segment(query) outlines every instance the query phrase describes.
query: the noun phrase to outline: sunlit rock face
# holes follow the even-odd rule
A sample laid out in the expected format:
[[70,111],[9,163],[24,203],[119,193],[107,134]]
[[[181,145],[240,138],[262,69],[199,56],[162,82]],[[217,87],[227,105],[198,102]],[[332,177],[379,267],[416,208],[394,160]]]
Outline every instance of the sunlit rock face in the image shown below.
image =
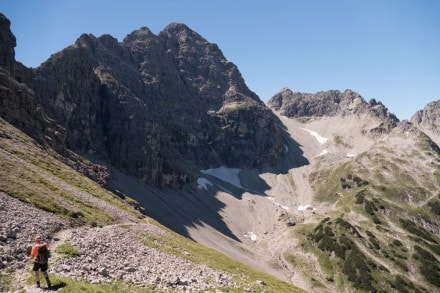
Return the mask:
[[435,141],[440,146],[440,100],[429,103],[423,110],[417,111],[411,118],[410,122],[420,129],[428,134],[434,142]]

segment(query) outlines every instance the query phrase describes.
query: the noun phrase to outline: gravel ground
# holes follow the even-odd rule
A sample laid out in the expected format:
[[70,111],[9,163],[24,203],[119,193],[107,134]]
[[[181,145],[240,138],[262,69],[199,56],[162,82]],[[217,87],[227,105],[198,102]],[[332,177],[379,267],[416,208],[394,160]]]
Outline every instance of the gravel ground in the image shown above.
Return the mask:
[[164,233],[156,227],[142,224],[132,224],[119,226],[107,226],[102,228],[76,229],[67,231],[63,238],[80,251],[80,255],[76,257],[62,258],[51,266],[51,270],[56,274],[63,275],[76,279],[82,279],[94,283],[111,282],[118,279],[141,286],[150,286],[161,290],[196,291],[205,290],[210,288],[235,287],[231,276],[214,270],[208,267],[191,262],[175,256],[166,254],[158,250],[146,246],[137,240],[137,235],[143,235]]
[[[143,287],[147,286],[166,291],[201,291],[213,288],[232,287],[236,286],[230,275],[216,271],[206,266],[193,263],[182,258],[164,253],[159,250],[148,247],[138,241],[138,236],[159,235],[166,232],[155,226],[144,224],[131,223],[92,228],[83,227],[77,228],[71,228],[68,223],[49,213],[38,209],[0,192],[0,270],[13,269],[20,275],[25,268],[25,259],[33,243],[34,236],[38,234],[42,236],[45,241],[49,242],[52,253],[48,272],[80,280],[84,280],[93,283],[107,283],[120,279],[127,283],[134,284]],[[56,252],[56,246],[67,241],[80,251],[80,255],[76,257],[61,257]],[[13,287],[21,287],[18,283]]]
[[28,254],[28,250],[33,244],[34,235],[40,234],[46,241],[51,239],[51,235],[65,227],[67,223],[47,212],[38,209],[9,196],[4,193],[0,192],[0,269],[8,268],[17,269],[23,268],[25,264],[24,259]]

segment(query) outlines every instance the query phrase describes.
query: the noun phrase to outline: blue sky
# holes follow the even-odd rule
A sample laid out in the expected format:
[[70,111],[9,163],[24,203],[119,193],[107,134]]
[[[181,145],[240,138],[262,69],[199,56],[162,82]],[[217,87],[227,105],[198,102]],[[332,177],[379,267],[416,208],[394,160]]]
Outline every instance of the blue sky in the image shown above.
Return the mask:
[[74,1],[44,0],[1,0],[0,11],[12,21],[12,30],[17,39],[16,59],[30,67],[37,67],[52,54],[72,44],[83,33],[91,33],[98,36],[108,32],[120,41],[129,33],[143,26],[150,28],[156,34],[171,22],[184,23],[211,42],[217,43],[227,59],[237,65],[249,87],[265,102],[285,86],[295,91],[312,92],[333,89],[344,90],[348,88],[360,93],[367,101],[372,98],[382,102],[401,119],[409,119],[415,111],[423,108],[428,102],[440,99],[440,0],[366,0],[362,1],[290,0],[225,0],[221,1],[201,0],[78,0]]

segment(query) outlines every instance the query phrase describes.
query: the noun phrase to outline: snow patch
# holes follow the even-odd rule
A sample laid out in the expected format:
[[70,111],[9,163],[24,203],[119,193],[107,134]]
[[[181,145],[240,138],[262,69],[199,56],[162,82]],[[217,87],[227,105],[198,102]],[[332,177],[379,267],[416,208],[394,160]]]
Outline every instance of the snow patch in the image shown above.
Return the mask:
[[267,200],[272,201],[274,204],[275,205],[287,211],[289,211],[289,207],[285,206],[282,205],[276,202],[273,202],[276,200],[272,197],[267,197]]
[[317,157],[318,157],[328,154],[328,150],[323,150],[321,153],[316,156]]
[[286,154],[289,150],[288,146],[287,145],[283,145],[285,146],[285,152]]
[[222,167],[203,170],[200,171],[201,173],[210,175],[229,183],[239,188],[243,188],[240,181],[238,174],[240,173],[241,169],[235,168],[227,168],[223,166],[220,166]]
[[358,155],[356,154],[347,154],[346,156],[350,158],[356,157]]
[[208,190],[208,187],[206,186],[211,185],[211,186],[213,185],[210,181],[205,178],[198,178],[197,181],[198,187],[199,189],[203,189]]
[[314,209],[311,205],[307,204],[305,205],[301,205],[298,207],[298,211],[302,212],[303,211],[309,210],[314,211],[317,209],[315,207]]
[[305,128],[301,128],[304,130],[308,132],[317,139],[317,141],[321,144],[322,144],[326,143],[329,139],[325,137],[320,136],[318,133]]
[[255,242],[257,240],[257,236],[252,232],[249,232],[245,234],[244,237],[249,238],[250,238],[250,240]]
[[289,211],[289,207],[281,205],[282,204],[276,203],[275,202],[276,205],[283,209],[287,211]]

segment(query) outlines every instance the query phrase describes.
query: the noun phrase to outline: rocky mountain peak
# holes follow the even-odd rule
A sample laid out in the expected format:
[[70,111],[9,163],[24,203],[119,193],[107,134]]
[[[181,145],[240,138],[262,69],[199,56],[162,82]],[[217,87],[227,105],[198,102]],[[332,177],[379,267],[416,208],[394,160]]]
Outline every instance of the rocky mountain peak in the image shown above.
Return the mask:
[[425,108],[416,112],[411,118],[410,122],[420,129],[428,134],[431,138],[433,140],[440,146],[440,100],[432,102],[425,106]]
[[140,29],[136,30],[129,34],[124,38],[123,43],[127,44],[131,44],[135,42],[146,42],[156,37],[151,31],[149,28],[145,27],[141,27]]
[[176,36],[188,38],[189,37],[194,39],[198,39],[206,42],[206,40],[200,35],[191,29],[186,25],[181,23],[171,23],[165,27],[161,34],[165,34],[169,36]]
[[[99,37],[89,34],[82,34],[73,45],[53,55],[38,68],[32,71],[25,81],[36,94],[38,100],[50,117],[66,130],[65,143],[69,149],[93,156],[140,178],[146,182],[160,185],[177,186],[192,180],[201,169],[222,165],[239,167],[254,166],[271,163],[280,158],[283,152],[283,143],[278,126],[279,121],[263,104],[255,93],[249,90],[236,66],[225,59],[220,49],[183,24],[171,24],[157,35],[153,34],[146,26],[127,35],[121,43],[108,34]],[[270,142],[265,141],[268,137],[272,137]]]
[[386,107],[381,103],[372,99],[368,104],[360,94],[349,89],[342,92],[336,90],[322,91],[315,94],[294,92],[287,88],[285,88],[270,99],[267,105],[271,108],[290,118],[302,118],[300,119],[317,118],[327,116],[333,116],[340,115],[342,116],[368,114],[385,121],[390,125],[394,127],[399,120],[394,114],[390,113]]
[[12,71],[14,67],[15,61],[15,54],[16,40],[10,29],[11,22],[4,15],[0,13],[0,66],[10,71]]
[[438,100],[430,103],[426,105],[424,109],[418,111],[412,116],[410,121],[415,124],[424,124],[428,125],[429,124],[431,125],[440,124],[440,100]]

